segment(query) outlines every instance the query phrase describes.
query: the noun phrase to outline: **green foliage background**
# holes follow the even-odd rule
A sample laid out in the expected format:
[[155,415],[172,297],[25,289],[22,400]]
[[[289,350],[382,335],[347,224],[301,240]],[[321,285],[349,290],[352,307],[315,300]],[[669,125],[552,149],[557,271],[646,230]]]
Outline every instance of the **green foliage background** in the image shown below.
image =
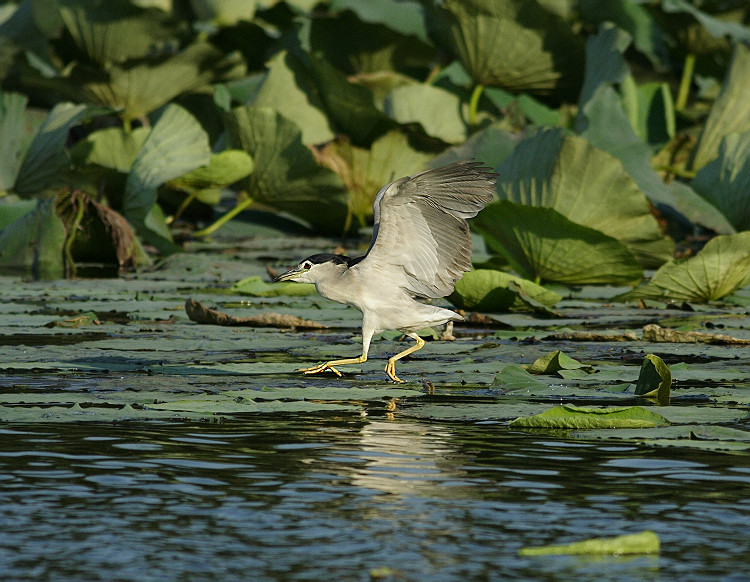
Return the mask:
[[[244,0],[24,0],[0,3],[0,268],[40,278],[72,277],[85,262],[105,263],[117,272],[148,264],[153,256],[177,253],[186,237],[206,237],[249,207],[286,213],[322,234],[342,236],[369,225],[374,194],[387,181],[457,159],[476,158],[500,172],[496,200],[477,219],[477,228],[496,257],[492,268],[510,270],[537,283],[586,284],[638,284],[647,269],[659,269],[649,284],[634,288],[626,297],[714,301],[750,283],[750,99],[750,9],[745,1],[631,0]],[[480,303],[498,277],[476,277],[462,295]],[[718,234],[723,238],[703,251],[701,246]]]

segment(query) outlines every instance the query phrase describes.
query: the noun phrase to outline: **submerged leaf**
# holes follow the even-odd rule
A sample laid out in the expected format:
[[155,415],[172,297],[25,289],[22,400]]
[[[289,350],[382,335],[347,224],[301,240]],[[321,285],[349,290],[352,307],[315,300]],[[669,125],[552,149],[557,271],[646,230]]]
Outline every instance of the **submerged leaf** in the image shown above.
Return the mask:
[[625,407],[587,408],[570,405],[562,405],[553,408],[543,413],[528,417],[520,417],[510,422],[510,427],[533,428],[588,429],[605,428],[641,428],[663,426],[670,424],[665,417],[638,406]]
[[524,547],[519,550],[519,555],[526,556],[600,554],[609,554],[615,556],[637,554],[645,554],[660,553],[660,541],[658,535],[651,531],[645,531],[637,534],[631,534],[607,538],[594,538],[569,544],[537,547]]
[[489,204],[473,221],[474,228],[482,234],[490,248],[504,256],[518,273],[529,279],[558,282],[571,285],[588,284],[631,284],[641,279],[642,275],[641,267],[626,247],[618,241],[596,230],[572,222],[551,208],[543,208],[516,204],[506,200]]

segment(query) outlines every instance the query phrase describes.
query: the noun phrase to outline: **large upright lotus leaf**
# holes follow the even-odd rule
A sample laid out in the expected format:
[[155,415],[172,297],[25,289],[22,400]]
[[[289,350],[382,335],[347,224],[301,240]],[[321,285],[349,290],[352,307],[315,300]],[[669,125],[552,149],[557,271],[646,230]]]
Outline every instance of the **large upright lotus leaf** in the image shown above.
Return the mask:
[[[374,73],[384,71],[416,71],[418,76],[426,73],[433,66],[436,49],[416,36],[403,34],[391,26],[361,19],[352,10],[344,10],[337,14],[330,14],[326,17],[313,18],[310,24],[308,38],[300,39],[309,54],[322,54],[327,61],[346,74]],[[379,2],[357,2],[368,7],[378,7]]]
[[380,0],[376,2],[363,2],[359,0],[330,0],[328,7],[329,11],[334,12],[345,10],[352,10],[362,22],[381,24],[401,34],[408,36],[414,36],[425,42],[429,42],[425,25],[424,10],[419,2],[411,0]]
[[[310,55],[311,72],[316,82],[317,90],[324,105],[328,116],[338,130],[344,132],[355,145],[368,145],[375,139],[396,126],[396,122],[376,107],[374,91],[364,82],[353,83],[338,69],[332,65],[320,54]],[[393,73],[385,72],[380,74],[380,87],[392,83],[400,85],[405,83],[404,77]],[[378,81],[369,76],[368,78],[374,86]]]
[[167,51],[175,40],[179,29],[177,21],[167,14],[158,10],[144,10],[136,7],[128,0],[59,0],[59,12],[65,27],[80,50],[84,52],[91,61],[107,66],[111,64]]
[[0,231],[0,270],[19,272],[37,279],[53,279],[63,277],[65,270],[63,249],[66,238],[66,231],[62,221],[55,211],[55,198],[50,198],[39,202],[35,210],[23,216]]
[[741,134],[731,133],[722,138],[718,157],[700,169],[691,183],[692,187],[702,196],[722,212],[737,230],[750,230],[750,130]]
[[50,112],[31,143],[24,157],[15,182],[14,191],[20,195],[31,195],[41,191],[52,184],[58,178],[59,170],[69,163],[69,157],[64,148],[70,128],[83,119],[100,111],[100,109],[81,104],[59,103]]
[[17,93],[9,93],[1,92],[0,97],[0,137],[0,161],[0,192],[8,190],[13,186],[20,167],[22,150],[25,133],[25,126],[23,113],[27,102],[27,97]]
[[583,40],[573,32],[571,23],[562,15],[564,2],[531,2],[524,0],[447,0],[433,7],[431,24],[438,39],[450,48],[477,84],[503,87],[515,93],[529,93],[548,94],[558,90],[572,96],[580,87],[580,64],[583,60]]
[[594,147],[584,138],[564,135],[563,130],[548,130],[522,142],[508,159],[499,167],[498,192],[500,197],[520,204],[552,208],[575,223],[597,230],[623,243],[644,266],[656,266],[671,258],[674,242],[662,235],[645,196],[617,158]]
[[459,308],[485,312],[526,311],[537,311],[537,304],[549,308],[561,300],[561,296],[530,281],[501,271],[486,269],[476,269],[464,274],[460,280],[456,283],[454,293],[450,295],[449,300]]
[[669,47],[670,39],[658,25],[646,7],[641,4],[636,0],[623,0],[616,2],[602,2],[598,0],[581,0],[576,4],[581,16],[585,21],[598,25],[605,25],[612,22],[620,29],[627,32],[633,39],[633,44],[638,51],[647,56],[656,69],[664,69],[669,63]]
[[157,197],[157,188],[165,182],[182,175],[198,167],[209,163],[211,153],[206,133],[196,119],[184,109],[176,105],[170,105],[165,110],[147,137],[138,156],[133,164],[126,183],[122,212],[133,225],[140,226],[153,207]]
[[693,156],[692,166],[695,171],[700,169],[718,156],[721,142],[724,137],[731,133],[743,133],[750,130],[750,100],[748,96],[750,92],[750,50],[741,43],[736,43],[730,65],[721,87],[719,95],[713,105],[700,137]]
[[604,85],[609,85],[622,82],[630,72],[623,54],[630,44],[632,38],[625,31],[606,23],[595,35],[589,37],[586,42],[585,59],[585,72],[583,84],[578,102],[579,108],[579,117],[576,122],[576,129],[581,132],[585,127],[585,120],[582,115],[587,104],[593,97],[597,90]]
[[209,21],[218,26],[233,26],[242,21],[251,21],[254,17],[258,2],[255,0],[190,0],[191,6],[198,19],[205,21]]
[[245,178],[251,174],[254,168],[252,157],[244,151],[231,149],[212,154],[208,165],[199,167],[184,175],[178,177],[170,181],[170,186],[183,189],[187,191],[216,189],[226,187]]
[[92,164],[125,173],[129,171],[136,159],[150,131],[147,127],[140,127],[127,131],[120,127],[112,127],[98,130],[91,133],[84,139],[75,144],[70,153],[74,162],[79,165]]
[[249,195],[256,201],[293,214],[324,231],[340,233],[348,215],[345,189],[339,177],[329,169],[318,166],[312,153],[302,142],[300,128],[273,109],[250,106],[243,106],[234,109],[226,116],[226,123],[234,146],[242,148],[253,157],[255,169],[248,179],[246,189]]
[[491,125],[481,130],[476,132],[463,143],[447,149],[430,162],[430,167],[437,167],[461,160],[474,159],[481,162],[490,167],[497,167],[512,154],[521,139],[518,135],[495,125]]
[[360,226],[364,226],[368,218],[372,216],[372,206],[376,195],[382,186],[402,177],[411,175],[423,170],[431,155],[416,149],[410,145],[408,137],[400,131],[391,131],[374,141],[370,149],[356,147],[345,141],[335,141],[320,149],[316,155],[321,163],[338,174],[346,186],[349,196],[349,208],[351,215],[359,220]]
[[700,195],[689,185],[683,182],[673,181],[669,186],[672,199],[667,203],[693,222],[710,229],[719,234],[734,234],[736,230],[724,214],[715,206]]
[[706,31],[710,35],[716,38],[722,39],[728,37],[734,40],[742,42],[750,42],[750,29],[739,22],[728,21],[717,18],[700,9],[694,4],[685,0],[662,0],[662,9],[668,13],[678,13],[682,12],[687,13],[694,17]]
[[243,76],[246,71],[241,55],[236,52],[227,54],[208,43],[199,41],[172,55],[129,60],[123,63],[110,65],[105,71],[76,63],[57,78],[38,81],[40,85],[59,91],[77,100],[108,106],[121,110],[122,117],[127,121],[134,120],[155,110],[181,94],[199,88],[212,82],[229,80]]
[[292,119],[301,130],[303,144],[317,144],[326,142],[333,138],[334,134],[324,110],[313,79],[298,57],[282,50],[267,63],[268,72],[260,89],[250,103],[255,106],[272,108],[288,119]]
[[488,205],[472,222],[473,227],[480,232],[491,249],[503,255],[518,273],[528,279],[539,281],[552,281],[570,285],[599,284],[631,284],[642,279],[642,269],[634,257],[622,243],[598,231],[572,222],[551,208],[540,208],[504,201],[499,201]]
[[621,297],[623,299],[639,299],[670,300],[700,303],[706,303],[720,299],[738,289],[750,284],[750,230],[733,235],[716,237],[710,240],[696,256],[682,261],[673,261],[662,266],[655,274],[649,283]]
[[465,120],[467,116],[463,110],[465,103],[459,96],[442,88],[422,83],[414,83],[394,88],[387,97],[384,104],[384,111],[396,121],[402,124],[418,123],[427,134],[448,143],[454,144],[464,142],[470,130]]

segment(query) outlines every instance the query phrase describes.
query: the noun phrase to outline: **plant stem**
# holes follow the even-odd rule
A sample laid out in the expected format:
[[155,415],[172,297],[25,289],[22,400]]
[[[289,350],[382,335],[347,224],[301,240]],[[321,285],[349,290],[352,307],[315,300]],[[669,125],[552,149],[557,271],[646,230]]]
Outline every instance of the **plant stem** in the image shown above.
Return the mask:
[[695,54],[691,53],[686,56],[686,57],[675,106],[677,111],[683,111],[687,104],[695,63]]
[[252,204],[254,200],[251,198],[247,198],[247,199],[238,204],[233,208],[223,215],[212,224],[201,230],[193,233],[194,236],[201,237],[208,236],[212,234],[227,222],[233,218]]
[[470,99],[469,110],[469,122],[472,127],[476,127],[477,123],[477,116],[479,101],[484,90],[484,86],[481,84],[475,86]]

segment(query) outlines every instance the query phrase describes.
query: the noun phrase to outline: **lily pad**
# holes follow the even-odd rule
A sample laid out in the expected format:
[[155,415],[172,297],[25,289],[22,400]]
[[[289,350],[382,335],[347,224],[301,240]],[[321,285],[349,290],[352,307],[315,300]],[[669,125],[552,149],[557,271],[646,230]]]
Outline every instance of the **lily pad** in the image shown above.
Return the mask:
[[566,405],[562,405],[553,408],[543,413],[529,417],[520,417],[510,422],[510,427],[527,428],[594,429],[601,428],[640,428],[664,426],[669,424],[668,420],[659,414],[638,406],[626,407],[588,408]]
[[317,293],[315,285],[310,284],[290,282],[274,283],[272,284],[265,281],[259,276],[253,276],[240,280],[231,287],[231,291],[238,294],[259,297],[302,296],[313,295]]
[[555,374],[563,370],[580,370],[591,369],[591,367],[576,360],[568,356],[558,349],[534,361],[531,365],[526,368],[526,371],[532,374]]

